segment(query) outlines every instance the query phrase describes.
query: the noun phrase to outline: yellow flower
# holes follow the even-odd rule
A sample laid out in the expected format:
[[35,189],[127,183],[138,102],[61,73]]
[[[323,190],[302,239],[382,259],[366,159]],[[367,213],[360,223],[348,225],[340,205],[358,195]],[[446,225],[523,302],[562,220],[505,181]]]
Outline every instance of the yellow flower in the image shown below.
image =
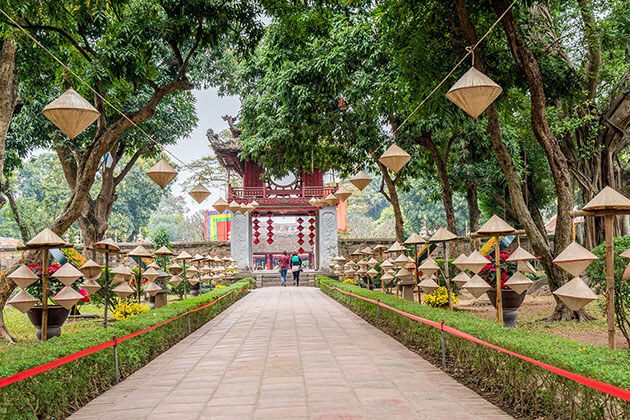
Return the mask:
[[[448,295],[446,287],[440,287],[432,292],[433,293],[423,295],[423,301],[430,306],[436,307],[440,307],[448,305]],[[458,300],[457,296],[451,293],[451,299],[453,304],[457,304]]]
[[131,302],[122,301],[115,307],[113,316],[115,320],[119,321],[122,320],[127,319],[137,314],[149,311],[149,307],[147,305]]
[[343,280],[344,285],[345,284],[350,284],[355,285],[358,283],[352,278],[347,278]]

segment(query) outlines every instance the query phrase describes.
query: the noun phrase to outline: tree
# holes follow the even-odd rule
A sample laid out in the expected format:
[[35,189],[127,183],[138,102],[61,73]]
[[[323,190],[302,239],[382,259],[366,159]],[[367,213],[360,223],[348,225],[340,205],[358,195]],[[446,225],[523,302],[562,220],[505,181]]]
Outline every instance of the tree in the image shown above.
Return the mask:
[[4,198],[9,188],[5,185],[4,174],[4,166],[6,151],[6,138],[16,104],[17,98],[17,74],[15,68],[15,52],[16,48],[14,40],[7,36],[3,41],[0,53],[0,210],[6,201],[11,199],[10,197]]

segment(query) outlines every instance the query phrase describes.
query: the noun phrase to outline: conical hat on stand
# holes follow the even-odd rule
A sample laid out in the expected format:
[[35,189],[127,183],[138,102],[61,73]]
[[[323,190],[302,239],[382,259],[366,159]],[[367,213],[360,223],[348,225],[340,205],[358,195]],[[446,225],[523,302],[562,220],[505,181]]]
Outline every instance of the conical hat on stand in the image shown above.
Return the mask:
[[486,265],[491,263],[491,261],[476,250],[468,256],[465,263],[459,263],[468,269],[475,274],[479,273]]
[[387,272],[381,276],[381,280],[385,281],[386,282],[394,279],[395,277],[389,272]]
[[407,257],[403,254],[402,253],[394,260],[394,264],[400,267],[404,267],[409,261]]
[[462,271],[454,277],[451,281],[455,283],[460,288],[470,280],[470,278],[466,273]]
[[472,66],[449,90],[445,96],[468,114],[475,119],[501,94],[502,88],[487,76]]
[[403,246],[397,241],[387,250],[387,252],[392,253],[399,253],[404,251],[408,249],[407,248]]
[[576,277],[551,293],[559,297],[568,308],[574,311],[581,309],[590,302],[597,299],[597,295],[584,283],[580,277]]
[[155,270],[160,270],[160,266],[154,261],[153,261],[145,267],[148,269],[151,268]]
[[583,210],[591,211],[602,210],[630,210],[630,199],[614,189],[608,186],[606,186],[590,201],[583,207]]
[[378,263],[378,262],[375,258],[371,258],[367,261],[367,265],[370,267],[375,267]]
[[6,277],[13,281],[16,285],[22,289],[24,289],[39,279],[39,277],[29,269],[26,265],[23,264]]
[[381,264],[381,268],[385,270],[390,269],[395,265],[388,260],[386,260]]
[[192,257],[188,252],[184,251],[183,250],[180,254],[175,257],[176,260],[188,260],[192,259]]
[[405,245],[413,245],[422,244],[426,243],[426,241],[423,237],[416,233],[412,233],[404,242]]
[[469,292],[476,298],[478,298],[492,288],[478,275],[476,273],[467,283],[462,286],[463,289],[465,289]]
[[150,252],[145,248],[141,245],[139,245],[131,251],[128,254],[129,257],[144,258],[152,258],[152,256]]
[[360,191],[363,191],[372,180],[372,179],[368,174],[361,170],[352,178],[348,181],[351,183]]
[[102,240],[93,244],[92,248],[99,251],[104,252],[106,251],[111,254],[116,254],[120,252],[120,247],[110,238],[106,238]]
[[512,253],[507,259],[508,262],[529,261],[528,260],[536,259],[536,257],[527,251],[523,248],[519,246]]
[[507,281],[505,284],[507,286],[511,289],[518,294],[521,294],[526,291],[535,283],[526,276],[517,270]]
[[66,286],[57,293],[52,299],[58,304],[69,310],[80,300],[83,299],[83,295],[82,295],[69,286]]
[[155,251],[154,250],[154,255],[159,256],[173,256],[174,254],[170,249],[165,246],[163,246],[161,247]]
[[96,280],[92,279],[87,279],[81,284],[81,288],[85,290],[88,296],[92,295],[95,292],[102,288],[101,287],[100,285]]
[[205,186],[200,183],[194,187],[190,190],[188,194],[199,204],[203,202],[206,198],[210,196],[210,192]]
[[102,272],[102,266],[98,264],[90,258],[87,262],[82,265],[79,269],[85,278],[95,280],[101,276]]
[[175,275],[173,275],[170,279],[169,281],[172,285],[177,287],[181,282],[182,280],[179,276]]
[[72,140],[81,133],[88,127],[97,120],[100,115],[99,111],[76,91],[71,87],[57,98],[44,107],[42,113],[56,126]]
[[361,253],[365,255],[372,255],[373,251],[372,250],[369,246],[367,246],[361,250]]
[[14,297],[6,302],[10,305],[19,311],[25,313],[40,301],[34,297],[24,290],[20,290]]
[[428,241],[431,242],[443,242],[455,240],[457,239],[457,235],[454,234],[443,227],[441,227],[432,235]]
[[515,229],[502,219],[495,214],[493,214],[491,218],[479,228],[477,232],[479,235],[490,236],[502,236],[514,232]]
[[128,283],[124,282],[122,282],[114,288],[112,290],[119,298],[123,299],[130,295],[134,293],[134,289],[130,287]]
[[466,254],[462,253],[456,257],[452,262],[459,270],[463,271],[467,269],[466,263],[468,258]]
[[553,261],[557,265],[575,277],[578,277],[593,261],[599,259],[594,254],[574,241],[557,256]]
[[396,144],[394,143],[383,153],[378,161],[390,170],[395,173],[399,172],[407,163],[411,159],[410,155]]
[[410,278],[413,276],[411,272],[409,272],[406,268],[402,267],[398,272],[395,277],[399,279],[405,279]]
[[151,282],[155,281],[159,276],[160,278],[160,273],[156,270],[153,268],[151,267],[144,271],[143,276],[143,277],[147,279]]
[[78,279],[83,277],[83,273],[75,268],[72,264],[66,263],[57,270],[52,276],[61,282],[66,286],[70,285]]
[[152,281],[149,281],[146,285],[144,289],[144,291],[150,295],[150,296],[154,296],[159,292],[162,290],[157,284]]
[[372,268],[370,268],[367,272],[368,276],[370,276],[372,278],[378,275],[378,271],[376,269]]
[[110,271],[112,272],[110,273],[114,274],[113,280],[115,283],[119,283],[127,280],[128,279],[132,278],[134,275],[130,268],[129,268],[123,264],[120,264]]
[[29,241],[27,242],[27,246],[35,248],[36,247],[49,247],[62,246],[66,245],[66,242],[51,230],[47,228],[45,228]]
[[439,286],[434,280],[432,277],[426,277],[423,281],[418,284],[418,287],[426,294],[432,293],[435,290],[439,288]]
[[220,198],[216,200],[213,205],[213,208],[220,213],[222,213],[229,208],[229,204],[222,198]]
[[172,167],[165,159],[162,159],[146,172],[147,176],[152,179],[155,183],[163,189],[176,177],[178,173]]
[[364,267],[362,267],[357,270],[357,274],[363,276],[367,274],[367,269]]
[[438,272],[440,268],[433,258],[429,256],[422,262],[418,268],[418,270],[422,272],[422,277],[427,278],[432,276],[437,272]]

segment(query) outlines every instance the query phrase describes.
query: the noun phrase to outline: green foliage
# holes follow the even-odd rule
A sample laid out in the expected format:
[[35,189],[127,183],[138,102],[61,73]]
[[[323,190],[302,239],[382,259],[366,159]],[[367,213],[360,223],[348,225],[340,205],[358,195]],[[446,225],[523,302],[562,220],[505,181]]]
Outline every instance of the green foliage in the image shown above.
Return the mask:
[[[614,278],[614,284],[615,296],[614,300],[615,310],[615,322],[630,346],[630,281],[626,280],[622,280],[622,273],[630,262],[619,255],[630,248],[630,236],[614,237],[614,265],[615,269]],[[605,294],[607,281],[606,277],[605,262],[605,243],[601,243],[591,251],[600,258],[594,262],[587,268],[587,274],[591,281],[591,285],[599,294]],[[601,303],[605,311],[605,301]]]
[[[125,378],[189,334],[188,319],[193,332],[245,294],[240,290],[251,286],[251,279],[245,279],[227,287],[157,309],[114,324],[109,329],[98,329],[86,331],[69,336],[61,336],[43,343],[31,344],[17,344],[0,352],[0,377],[5,377],[111,339],[113,335],[119,337],[151,326],[213,300],[217,297],[234,290],[234,294],[219,301],[214,305],[192,313],[161,327],[122,343],[118,347],[121,374]],[[0,389],[0,418],[59,418],[67,416],[71,411],[84,404],[113,385],[114,381],[114,363],[112,349],[107,349],[69,363],[37,376]]]
[[[350,307],[363,317],[385,330],[411,348],[418,349],[425,355],[435,360],[441,357],[440,335],[439,330],[411,320],[393,312],[339,293],[326,286],[334,286],[358,295],[374,299],[408,313],[437,322],[444,320],[445,324],[483,340],[532,358],[573,372],[627,389],[630,385],[630,367],[628,352],[584,344],[544,333],[532,332],[525,334],[517,328],[508,329],[484,319],[454,311],[448,311],[399,299],[393,296],[340,283],[324,277],[318,277],[318,283],[321,290]],[[619,418],[630,409],[628,404],[619,399],[609,398],[601,393],[537,367],[529,363],[465,340],[446,334],[447,369],[472,388],[494,393],[504,405],[524,417]]]

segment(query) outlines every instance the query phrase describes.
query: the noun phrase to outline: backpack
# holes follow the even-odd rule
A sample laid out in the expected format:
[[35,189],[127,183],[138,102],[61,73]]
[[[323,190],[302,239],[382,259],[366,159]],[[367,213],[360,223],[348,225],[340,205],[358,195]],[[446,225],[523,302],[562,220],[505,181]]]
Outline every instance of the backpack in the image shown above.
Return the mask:
[[294,265],[300,265],[300,260],[299,256],[296,255],[291,258],[291,264]]

